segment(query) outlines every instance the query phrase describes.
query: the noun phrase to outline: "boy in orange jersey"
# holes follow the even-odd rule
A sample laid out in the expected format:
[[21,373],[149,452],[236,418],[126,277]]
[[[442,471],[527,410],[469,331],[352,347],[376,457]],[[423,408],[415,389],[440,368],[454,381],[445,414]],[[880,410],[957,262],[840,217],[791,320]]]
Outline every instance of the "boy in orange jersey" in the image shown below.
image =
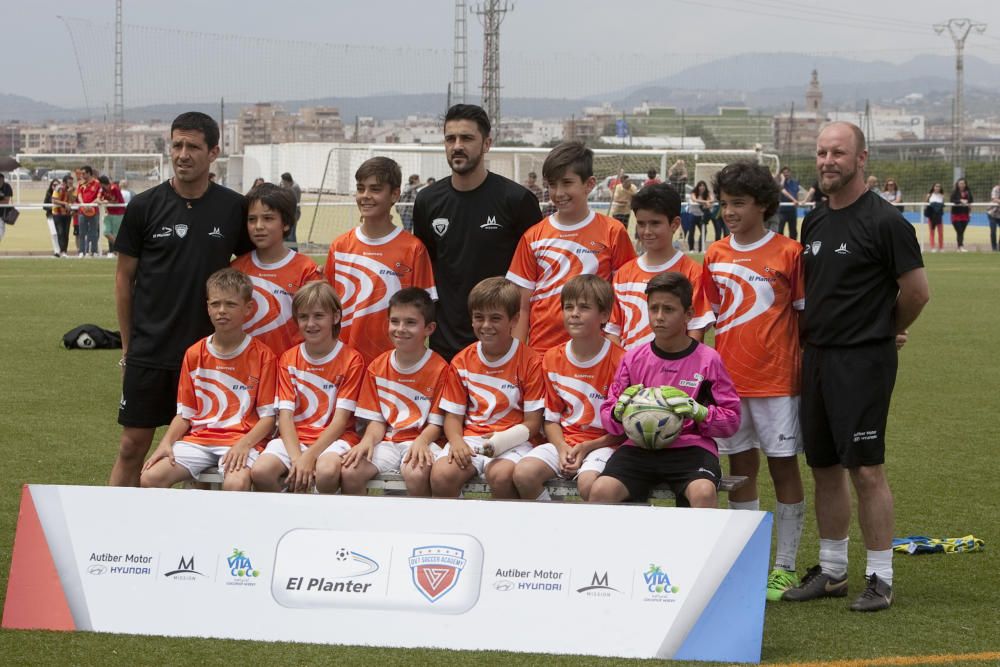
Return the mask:
[[[636,233],[645,250],[644,254],[621,267],[614,277],[613,282],[616,304],[606,332],[619,338],[622,345],[626,350],[651,343],[654,335],[649,323],[645,290],[649,280],[658,274],[669,271],[683,274],[692,285],[695,294],[696,309],[702,276],[701,266],[673,246],[673,239],[680,225],[681,202],[680,195],[669,184],[655,184],[643,188],[633,196],[631,204],[636,218]],[[704,315],[695,310],[695,319]]]
[[425,346],[435,327],[435,305],[425,290],[418,288],[405,288],[391,296],[389,304],[388,330],[395,349],[379,356],[367,367],[356,414],[359,418],[369,421],[360,443],[345,456],[342,474],[342,491],[346,494],[365,494],[367,482],[380,473],[402,472],[409,496],[430,496],[430,473],[435,453],[442,451],[436,442],[441,436],[444,418],[439,405],[451,369],[447,361]]
[[476,475],[484,475],[495,498],[519,498],[512,478],[515,465],[532,447],[529,440],[542,426],[544,395],[540,356],[512,335],[519,318],[520,292],[518,286],[501,276],[482,280],[471,291],[468,302],[473,332],[479,340],[458,353],[452,360],[453,372],[439,405],[444,413],[444,434],[448,443],[436,457],[431,473],[432,495],[436,497],[458,497],[463,485]]
[[733,235],[711,244],[704,258],[703,296],[710,305],[715,329],[715,346],[732,377],[741,401],[741,425],[733,437],[717,439],[720,452],[729,456],[731,474],[749,476],[750,483],[730,493],[729,506],[733,509],[760,509],[756,481],[761,450],[766,456],[777,499],[776,512],[777,551],[767,590],[767,600],[779,600],[783,592],[796,584],[796,557],[804,519],[804,498],[798,458],[803,446],[799,422],[800,352],[798,318],[805,304],[801,244],[765,228],[765,222],[778,207],[779,187],[765,167],[749,162],[735,162],[716,173],[713,186],[721,205],[722,219]]
[[591,486],[623,437],[608,435],[601,424],[600,409],[619,363],[626,351],[605,337],[603,328],[610,316],[614,299],[611,284],[597,276],[584,274],[575,277],[566,283],[560,295],[564,325],[570,337],[568,342],[548,350],[542,359],[545,394],[544,433],[548,443],[537,446],[515,465],[514,482],[521,498],[547,500],[549,496],[543,485],[547,480],[557,477],[576,480],[581,499],[587,500]]
[[298,324],[292,314],[292,299],[296,291],[308,282],[325,279],[313,260],[286,247],[283,241],[294,222],[295,201],[291,191],[266,183],[251,190],[247,196],[248,205],[247,228],[255,250],[240,256],[231,265],[249,276],[254,286],[254,309],[243,330],[265,343],[277,357],[302,340]]
[[344,308],[342,339],[362,354],[368,364],[382,353],[394,349],[386,325],[386,313],[390,296],[404,287],[425,288],[433,299],[437,299],[431,264],[425,247],[415,236],[392,224],[391,210],[400,197],[401,171],[397,162],[385,157],[374,157],[364,162],[356,172],[356,203],[361,213],[361,225],[336,238],[330,246],[324,270],[325,276],[337,291]]
[[569,336],[562,325],[560,292],[567,281],[577,275],[594,274],[610,282],[613,274],[622,266],[635,257],[635,252],[625,227],[612,218],[590,210],[587,197],[596,184],[593,174],[593,152],[579,142],[565,142],[555,147],[544,160],[542,173],[557,212],[530,228],[520,240],[506,277],[521,288],[521,314],[514,335],[540,354],[567,341]]
[[257,456],[256,448],[274,428],[275,357],[266,346],[243,332],[242,327],[252,308],[252,285],[248,277],[232,268],[224,268],[212,274],[207,281],[207,305],[215,333],[191,346],[184,354],[178,389],[178,410],[156,450],[144,465],[140,479],[141,486],[167,488],[179,482],[196,478],[204,470],[215,467],[224,475],[223,489],[250,491],[251,481],[250,470]]
[[354,413],[364,373],[364,363],[360,354],[338,340],[341,306],[331,286],[323,280],[309,283],[297,292],[292,302],[293,313],[304,341],[283,353],[278,364],[277,400],[279,436],[268,443],[253,470],[254,488],[261,491],[280,491],[283,487],[292,492],[310,492],[314,485],[320,493],[334,493],[339,489],[342,458],[359,439],[354,428]]

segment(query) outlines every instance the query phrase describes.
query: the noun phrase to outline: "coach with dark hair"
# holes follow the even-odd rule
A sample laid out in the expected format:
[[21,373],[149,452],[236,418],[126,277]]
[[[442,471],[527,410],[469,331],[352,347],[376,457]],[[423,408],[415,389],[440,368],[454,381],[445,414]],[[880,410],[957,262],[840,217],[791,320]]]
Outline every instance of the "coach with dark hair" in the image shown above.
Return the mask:
[[897,352],[907,340],[907,328],[914,322],[929,299],[929,287],[914,229],[891,204],[866,188],[864,172],[867,156],[864,134],[853,124],[838,122],[824,128],[817,139],[816,162],[820,186],[829,199],[827,205],[813,210],[804,219],[802,238],[805,279],[805,308],[800,328],[804,342],[800,414],[806,458],[815,479],[815,505],[820,543],[819,564],[807,572],[799,586],[785,591],[783,600],[800,601],[847,595],[848,532],[851,516],[850,480],[857,494],[859,522],[867,550],[866,587],[850,606],[853,611],[876,611],[889,608],[893,600],[892,542],[894,530],[893,498],[884,469],[885,431],[897,369]]
[[188,346],[213,332],[206,308],[205,282],[214,271],[228,266],[233,255],[247,252],[252,248],[246,226],[246,201],[242,195],[209,181],[209,169],[219,153],[219,128],[214,120],[201,112],[187,112],[177,117],[171,125],[170,154],[174,177],[134,197],[127,208],[114,247],[118,254],[115,284],[115,298],[123,349],[123,386],[117,421],[123,428],[118,455],[108,484],[119,486],[138,486],[141,467],[157,427],[169,424],[176,412],[177,385],[182,357]]

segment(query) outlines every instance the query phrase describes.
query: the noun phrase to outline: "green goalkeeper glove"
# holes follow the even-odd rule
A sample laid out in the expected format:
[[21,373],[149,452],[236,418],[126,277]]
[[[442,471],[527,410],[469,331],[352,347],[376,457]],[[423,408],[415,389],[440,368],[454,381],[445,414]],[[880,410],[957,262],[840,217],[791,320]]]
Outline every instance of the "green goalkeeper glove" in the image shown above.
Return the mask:
[[667,401],[674,398],[681,398],[686,399],[690,397],[686,392],[672,386],[661,386],[659,390],[663,399]]
[[668,398],[666,402],[675,413],[682,416],[689,417],[697,423],[703,422],[708,417],[708,409],[686,394],[683,398],[679,397]]
[[621,423],[624,411],[638,393],[644,389],[643,385],[637,384],[626,388],[619,397],[617,402],[612,412],[612,416],[615,421]]

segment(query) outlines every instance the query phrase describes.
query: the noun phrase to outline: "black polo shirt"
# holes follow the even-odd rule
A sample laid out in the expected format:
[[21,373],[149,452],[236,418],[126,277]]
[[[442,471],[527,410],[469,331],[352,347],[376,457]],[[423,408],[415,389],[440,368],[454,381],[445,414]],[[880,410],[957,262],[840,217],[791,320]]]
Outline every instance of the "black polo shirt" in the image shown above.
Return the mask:
[[180,197],[167,181],[134,197],[127,208],[115,244],[115,251],[138,258],[132,304],[131,333],[128,351],[128,363],[137,366],[166,369],[179,369],[185,350],[196,341],[210,334],[213,330],[207,313],[205,283],[212,273],[229,265],[232,257],[252,249],[246,226],[247,205],[243,195],[213,183],[201,198],[190,200]]
[[802,241],[805,278],[805,308],[801,328],[803,341],[814,346],[856,346],[893,339],[896,333],[894,317],[898,288],[897,277],[923,266],[921,253],[914,229],[893,206],[871,191],[866,191],[853,204],[839,210],[823,205],[810,212],[803,221]]

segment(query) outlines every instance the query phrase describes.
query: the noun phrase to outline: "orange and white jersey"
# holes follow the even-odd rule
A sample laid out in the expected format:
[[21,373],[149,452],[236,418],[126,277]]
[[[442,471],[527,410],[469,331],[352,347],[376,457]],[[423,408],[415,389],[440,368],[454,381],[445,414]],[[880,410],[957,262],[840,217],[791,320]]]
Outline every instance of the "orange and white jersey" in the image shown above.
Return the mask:
[[[311,445],[332,421],[336,409],[344,409],[354,414],[364,376],[364,362],[360,354],[338,340],[332,351],[322,358],[313,358],[306,352],[304,344],[297,345],[283,353],[278,365],[277,406],[279,410],[292,411],[297,433],[301,444]],[[353,445],[361,441],[354,428],[355,420],[352,416],[341,438]]]
[[715,327],[715,346],[733,379],[738,394],[742,397],[764,397],[798,395],[800,385],[800,348],[798,328],[798,312],[805,306],[801,244],[769,231],[761,240],[749,245],[739,245],[731,236],[713,243],[706,252],[704,263],[703,297],[710,306]]
[[599,213],[591,211],[583,221],[570,225],[559,224],[555,216],[550,216],[530,228],[520,240],[506,277],[520,287],[531,291],[530,303],[529,346],[541,353],[568,340],[563,324],[560,294],[565,283],[577,275],[590,274],[599,276],[610,282],[614,273],[636,255],[627,230],[619,221]]
[[379,355],[393,348],[388,332],[388,303],[391,296],[404,287],[418,287],[426,289],[432,299],[437,299],[431,264],[425,246],[413,235],[398,227],[385,237],[373,239],[364,235],[358,227],[336,238],[331,244],[323,272],[341,299],[343,309],[340,339],[361,353],[368,364]]
[[308,282],[325,278],[313,260],[292,250],[280,261],[268,264],[261,261],[254,250],[235,259],[230,266],[250,276],[254,289],[253,297],[254,309],[243,327],[244,332],[259,339],[267,345],[277,357],[302,340],[292,310],[293,295]]
[[547,351],[543,359],[543,368],[545,383],[545,421],[557,423],[562,427],[564,440],[571,446],[606,435],[606,431],[601,424],[600,408],[606,397],[618,366],[625,353],[625,349],[605,339],[602,349],[594,358],[583,362],[573,355],[571,341]]
[[233,446],[253,428],[261,418],[274,416],[277,412],[274,404],[276,367],[275,358],[267,346],[251,336],[246,336],[242,344],[230,354],[220,354],[214,347],[211,335],[188,348],[183,358],[178,387],[177,414],[190,422],[190,431],[181,438],[190,443],[211,446]]
[[702,279],[702,267],[679,250],[672,258],[663,264],[655,265],[649,264],[645,255],[639,257],[622,267],[616,274],[613,281],[615,304],[611,319],[606,328],[606,332],[620,337],[623,347],[628,350],[639,345],[646,344],[653,340],[654,336],[649,324],[645,291],[648,281],[660,273],[669,272],[677,272],[685,275],[692,284],[694,297],[693,302],[695,310],[690,329],[698,328],[693,323],[700,317],[698,296]]
[[449,377],[452,371],[447,361],[431,350],[427,350],[419,362],[408,368],[401,368],[397,363],[395,350],[382,354],[369,365],[366,371],[356,412],[358,418],[386,423],[389,428],[384,439],[394,442],[406,442],[414,440],[428,424],[443,426],[443,416],[439,404]]
[[474,343],[457,354],[452,361],[452,372],[439,405],[444,412],[464,416],[464,436],[482,436],[509,428],[523,422],[524,413],[544,409],[544,391],[540,355],[514,338],[510,350],[498,361],[487,361],[481,350],[481,342]]

